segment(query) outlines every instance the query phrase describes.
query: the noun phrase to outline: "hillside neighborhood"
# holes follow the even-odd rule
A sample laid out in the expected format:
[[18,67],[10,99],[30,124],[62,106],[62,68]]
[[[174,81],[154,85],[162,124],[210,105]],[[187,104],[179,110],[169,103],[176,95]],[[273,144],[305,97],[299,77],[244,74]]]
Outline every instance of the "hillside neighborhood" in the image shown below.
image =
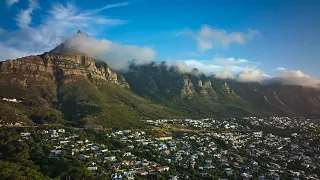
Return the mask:
[[[111,179],[199,179],[211,178],[218,179],[320,179],[320,150],[319,125],[309,119],[303,118],[274,117],[268,118],[248,117],[239,119],[234,118],[214,119],[210,118],[197,120],[188,119],[152,120],[143,121],[150,127],[142,130],[138,129],[101,131],[99,137],[92,138],[86,135],[85,130],[78,130],[67,128],[44,128],[20,133],[21,141],[26,141],[35,134],[41,134],[41,145],[50,144],[50,152],[46,155],[51,158],[59,159],[63,157],[67,157],[80,160],[93,174],[105,174]],[[179,127],[181,131],[172,131],[172,135],[162,136],[156,136],[149,130],[153,128],[171,129]]]

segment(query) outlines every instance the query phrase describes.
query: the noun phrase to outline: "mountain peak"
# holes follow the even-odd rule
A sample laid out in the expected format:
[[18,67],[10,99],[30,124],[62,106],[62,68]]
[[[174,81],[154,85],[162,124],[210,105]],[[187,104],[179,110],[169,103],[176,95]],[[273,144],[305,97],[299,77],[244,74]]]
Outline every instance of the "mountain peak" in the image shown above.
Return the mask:
[[76,35],[83,35],[88,36],[88,34],[80,30],[78,30]]
[[82,53],[77,51],[77,50],[70,46],[69,42],[73,40],[71,39],[81,38],[85,38],[90,37],[86,33],[80,30],[78,30],[76,34],[75,34],[71,37],[66,40],[49,52],[54,53],[71,54],[84,54]]

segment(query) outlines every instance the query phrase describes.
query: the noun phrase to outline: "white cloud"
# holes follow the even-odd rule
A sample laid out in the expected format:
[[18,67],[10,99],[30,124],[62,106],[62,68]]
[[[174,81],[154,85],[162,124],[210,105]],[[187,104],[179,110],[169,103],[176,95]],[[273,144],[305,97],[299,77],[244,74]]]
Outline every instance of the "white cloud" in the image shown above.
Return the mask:
[[223,79],[234,79],[235,77],[233,73],[229,71],[221,71],[219,72],[215,72],[214,75],[216,78]]
[[42,19],[40,24],[35,26],[31,26],[33,10],[38,7],[37,1],[33,0],[29,0],[29,7],[25,10],[21,10],[17,16],[16,19],[20,29],[9,33],[5,36],[1,38],[0,42],[2,45],[2,49],[7,48],[11,52],[15,51],[22,53],[17,53],[16,56],[5,53],[0,53],[0,60],[4,60],[10,58],[17,58],[22,56],[20,55],[33,55],[45,52],[51,50],[69,37],[79,29],[89,32],[89,34],[96,34],[99,29],[100,32],[104,28],[110,26],[125,24],[126,20],[108,18],[104,16],[97,15],[96,13],[106,9],[114,8],[128,5],[130,3],[110,4],[99,9],[87,10],[83,10],[79,9],[74,5],[70,3],[64,5],[60,3],[53,3],[49,11],[44,14],[41,14]]
[[17,57],[23,57],[29,55],[29,54],[23,51],[21,51],[17,49],[9,47],[8,47],[5,45],[1,43],[0,44],[0,56],[6,57],[6,59],[15,59]]
[[50,17],[44,20],[48,22],[45,24],[49,24],[58,23],[59,26],[62,26],[66,28],[87,27],[88,27],[95,24],[110,25],[118,25],[126,23],[126,21],[118,19],[112,19],[102,16],[94,15],[97,13],[105,9],[109,9],[113,7],[121,7],[117,4],[118,6],[109,5],[109,8],[105,8],[106,6],[103,8],[96,10],[90,10],[85,12],[81,12],[74,4],[68,3],[64,5],[60,3],[55,3],[52,8],[49,12]]
[[218,64],[224,65],[226,66],[238,64],[248,63],[248,60],[244,59],[236,59],[232,57],[228,58],[215,58],[215,62]]
[[269,76],[265,74],[259,69],[245,69],[239,73],[236,78],[238,81],[245,82],[260,82],[264,80],[269,79]]
[[[196,68],[201,72],[207,75],[212,75],[217,78],[222,79],[233,79],[237,81],[244,82],[257,82],[263,84],[270,84],[279,83],[285,85],[297,85],[320,88],[320,79],[313,78],[299,70],[295,70],[291,71],[283,70],[279,75],[275,77],[271,77],[258,68],[253,66],[239,66],[239,64],[248,62],[250,61],[238,60],[231,58],[222,58],[224,59],[223,63],[217,64],[216,59],[210,61],[206,60],[178,60],[174,61],[170,60],[165,63],[169,67],[177,67],[181,72],[186,73],[194,72],[193,69]],[[230,61],[228,66],[222,65]],[[207,63],[211,62],[213,63]]]
[[273,81],[280,81],[282,84],[287,85],[299,85],[304,86],[315,87],[320,88],[320,79],[313,78],[299,70],[293,70],[289,71],[285,71],[278,75]]
[[277,67],[276,70],[281,71],[286,71],[287,69],[283,67]]
[[[194,59],[184,60],[174,60],[176,61],[169,60],[167,63],[168,66],[176,66],[182,72],[190,72],[195,68],[207,75],[213,75],[218,78],[224,79],[229,78],[234,78],[234,75],[239,73],[247,69],[253,69],[256,67],[254,66],[250,66],[251,64],[248,60],[242,59],[237,59],[230,57],[232,58],[215,58],[211,60],[198,60]],[[246,63],[246,66],[240,66],[245,63]]]
[[19,2],[19,0],[6,0],[7,7],[9,8],[13,5]]
[[184,34],[190,35],[192,37],[198,42],[198,48],[203,52],[207,50],[211,49],[215,47],[223,47],[225,48],[234,43],[239,44],[243,44],[247,42],[247,41],[251,39],[259,33],[257,30],[250,30],[249,29],[247,33],[239,32],[227,32],[226,30],[222,29],[216,29],[212,28],[208,25],[203,25],[199,31],[197,32],[191,31],[193,30],[188,30],[188,29],[184,31]]
[[21,28],[23,28],[28,27],[32,20],[32,16],[31,16],[34,10],[40,8],[39,4],[37,0],[28,0],[29,2],[29,6],[28,8],[24,10],[19,10],[21,11],[17,14],[16,19],[17,25]]
[[188,61],[178,60],[167,60],[166,62],[165,60],[165,65],[169,68],[173,67],[177,68],[180,72],[187,73],[192,72],[194,68],[195,68],[197,67],[192,64],[187,64]]
[[83,15],[90,15],[95,14],[99,12],[104,10],[109,9],[120,7],[129,5],[131,3],[127,2],[122,2],[124,3],[110,4],[109,4],[101,8],[94,10],[88,12]]
[[313,78],[306,74],[300,70],[282,70],[277,76],[272,78],[266,79],[260,83],[267,84],[273,84],[292,85],[296,85],[305,86],[309,87],[320,88],[320,79]]
[[261,70],[257,69],[245,69],[245,70],[241,72],[237,75],[236,80],[243,82],[258,82],[264,84],[273,84],[275,83],[285,85],[297,85],[311,87],[320,88],[320,79],[313,78],[299,70],[289,70],[291,71],[286,70],[282,70],[280,74],[275,77],[271,77],[263,73]]
[[283,78],[311,78],[309,77],[311,76],[307,75],[301,71],[299,70],[292,70],[290,71],[285,71],[281,73],[278,77]]
[[191,67],[199,69],[201,71],[206,74],[211,74],[217,71],[219,71],[224,68],[223,67],[219,65],[211,64],[204,64],[203,62],[195,60],[185,60],[186,65],[191,66]]
[[132,45],[123,45],[116,43],[110,41],[105,39],[99,40],[90,37],[84,34],[77,34],[77,35],[67,40],[65,43],[68,47],[76,50],[86,54],[94,58],[107,62],[113,69],[118,70],[127,70],[131,62],[133,62],[138,65],[150,63],[154,60],[156,53],[152,48],[146,47],[140,47]]

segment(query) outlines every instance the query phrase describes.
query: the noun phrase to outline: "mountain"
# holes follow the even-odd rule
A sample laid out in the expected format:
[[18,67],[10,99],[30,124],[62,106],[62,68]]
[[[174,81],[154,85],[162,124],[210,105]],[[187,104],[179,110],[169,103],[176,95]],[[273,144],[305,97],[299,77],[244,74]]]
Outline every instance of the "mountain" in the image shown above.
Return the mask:
[[105,63],[101,62],[97,62],[87,56],[68,48],[65,44],[62,44],[51,51],[38,56],[30,56],[22,58],[0,62],[0,98],[5,98],[18,99],[21,103],[8,102],[4,100],[0,102],[0,120],[7,122],[17,122],[23,124],[44,123],[67,123],[75,126],[104,127],[118,127],[122,128],[137,127],[141,126],[140,118],[151,118],[180,117],[184,114],[180,112],[151,102],[134,94],[130,91],[130,87],[122,75],[114,71]]
[[222,80],[196,73],[181,73],[175,68],[169,68],[163,63],[160,65],[153,64],[140,66],[131,66],[130,71],[122,74],[130,86],[132,91],[139,95],[166,106],[177,109],[184,112],[188,112],[194,115],[203,116],[232,116],[263,115],[267,116],[271,115],[290,116],[299,116],[320,117],[320,91],[313,88],[298,86],[270,85],[262,85],[258,83],[244,83],[231,80]]
[[199,116],[247,116],[251,115],[264,116],[276,115],[283,116],[297,116],[320,117],[320,90],[315,88],[289,85],[284,85],[274,84],[264,85],[257,83],[238,82],[234,80],[223,80],[212,77],[208,77],[200,73],[182,73],[175,68],[169,68],[163,63],[159,65],[152,64],[140,66],[131,66],[130,71],[122,74],[130,86],[131,90],[141,96],[168,107],[177,109],[183,112]]
[[[190,73],[183,73],[174,67],[169,67],[164,63],[154,63],[142,65],[131,64],[129,70],[122,72],[114,71],[107,63],[95,60],[86,55],[75,50],[63,43],[54,49],[41,55],[31,56],[0,62],[0,98],[16,98],[20,103],[4,101],[0,101],[0,120],[7,122],[17,122],[21,124],[48,123],[60,123],[83,127],[93,127],[97,128],[106,127],[112,128],[116,127],[120,128],[141,127],[140,119],[195,117],[203,117],[258,116],[270,116],[274,115],[285,116],[295,116],[320,117],[320,90],[312,88],[299,86],[288,86],[276,84],[272,85],[262,85],[258,83],[244,83],[231,80],[223,80],[206,76],[196,70]],[[76,35],[87,35],[79,31]]]

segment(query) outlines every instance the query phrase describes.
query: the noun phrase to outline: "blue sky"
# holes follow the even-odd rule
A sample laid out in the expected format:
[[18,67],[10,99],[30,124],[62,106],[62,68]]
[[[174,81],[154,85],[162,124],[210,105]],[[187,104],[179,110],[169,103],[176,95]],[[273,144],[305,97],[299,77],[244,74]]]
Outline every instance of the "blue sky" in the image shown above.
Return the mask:
[[[208,73],[215,73],[225,77],[236,76],[242,73],[244,78],[261,78],[278,76],[283,77],[287,76],[320,78],[320,24],[320,0],[240,0],[141,0],[123,1],[115,0],[101,1],[95,0],[87,1],[83,0],[63,1],[31,0],[2,0],[0,6],[0,59],[14,58],[26,55],[41,53],[49,50],[80,29],[86,32],[92,37],[98,40],[105,39],[108,43],[107,51],[114,55],[120,52],[125,52],[126,56],[119,56],[123,58],[147,59],[158,61],[183,62],[192,67],[196,67]],[[118,58],[113,61],[122,61]]]

